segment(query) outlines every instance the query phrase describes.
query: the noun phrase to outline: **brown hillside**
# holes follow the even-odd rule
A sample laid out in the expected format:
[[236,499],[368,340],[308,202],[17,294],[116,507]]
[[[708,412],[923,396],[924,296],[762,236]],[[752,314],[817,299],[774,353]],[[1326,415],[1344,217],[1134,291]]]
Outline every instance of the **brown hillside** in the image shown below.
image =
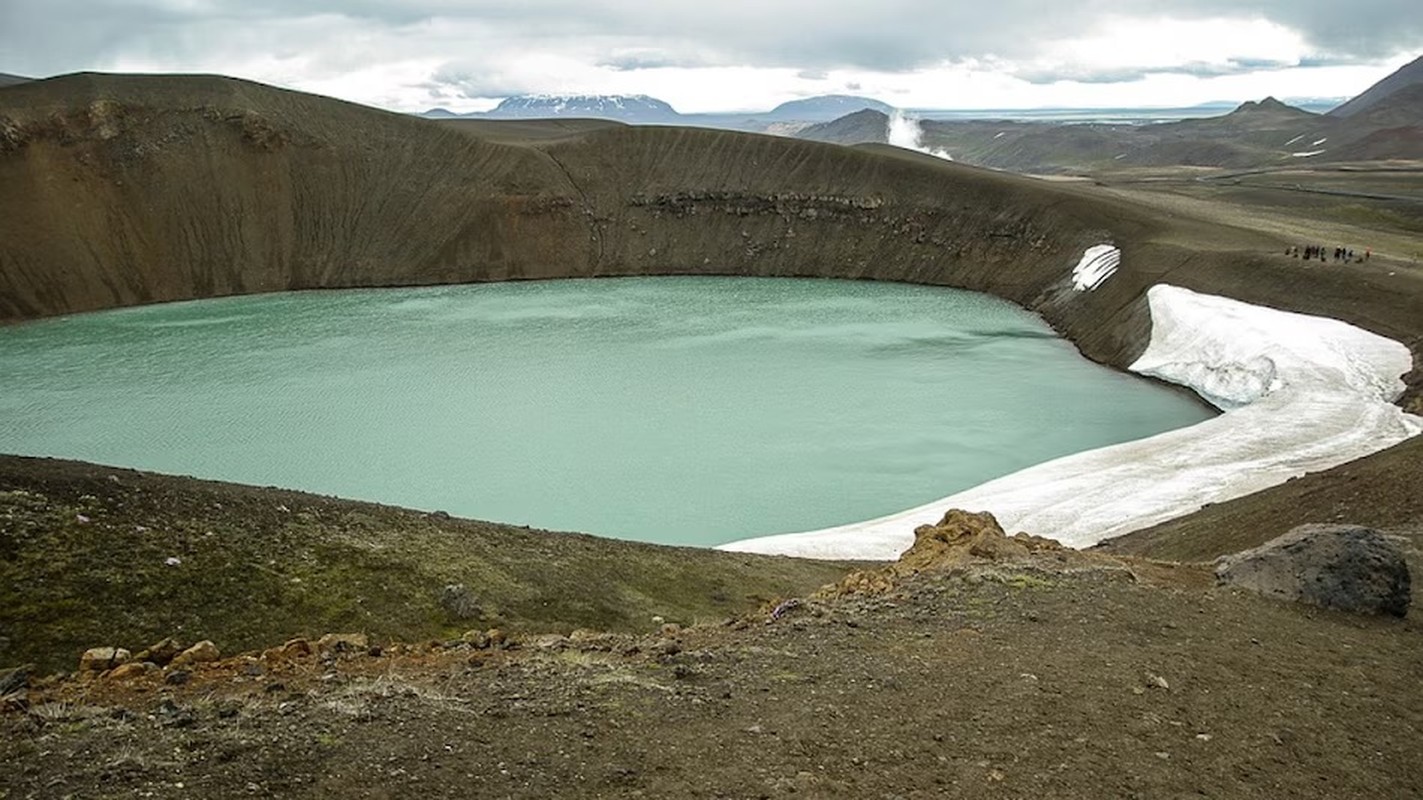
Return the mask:
[[[701,129],[560,124],[558,136],[507,144],[513,130],[415,118],[226,78],[81,74],[0,90],[0,177],[11,190],[0,199],[0,319],[9,321],[130,304],[271,290],[645,273],[719,273],[869,278],[941,284],[991,291],[1039,310],[1094,358],[1123,365],[1143,344],[1142,291],[1169,270],[1175,283],[1301,310],[1327,311],[1395,336],[1417,327],[1408,305],[1326,275],[1306,275],[1321,291],[1280,295],[1292,265],[1270,258],[1278,244],[1259,234],[1154,213],[1107,195],[885,151],[870,152],[782,138]],[[1123,272],[1095,293],[1069,291],[1067,275],[1084,247],[1110,239],[1125,251]]]

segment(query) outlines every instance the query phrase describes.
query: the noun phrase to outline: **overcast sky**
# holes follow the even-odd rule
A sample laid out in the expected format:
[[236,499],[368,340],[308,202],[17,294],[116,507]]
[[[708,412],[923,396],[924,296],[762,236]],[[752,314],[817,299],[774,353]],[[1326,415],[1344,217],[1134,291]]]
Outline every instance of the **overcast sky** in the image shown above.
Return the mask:
[[0,0],[0,72],[42,76],[82,70],[222,73],[405,111],[441,106],[461,111],[486,109],[506,95],[525,93],[645,93],[664,99],[683,112],[767,109],[781,101],[820,94],[849,93],[871,96],[904,108],[1020,108],[1050,106],[1179,106],[1217,100],[1351,96],[1423,52],[1423,15],[1419,0],[1059,0],[864,0],[172,0]]

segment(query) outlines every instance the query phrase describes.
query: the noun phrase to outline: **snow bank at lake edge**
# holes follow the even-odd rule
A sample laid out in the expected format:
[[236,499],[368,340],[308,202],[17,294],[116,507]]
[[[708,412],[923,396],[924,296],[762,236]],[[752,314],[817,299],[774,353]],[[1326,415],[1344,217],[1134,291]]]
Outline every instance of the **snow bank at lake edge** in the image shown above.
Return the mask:
[[1404,390],[1400,376],[1411,368],[1411,355],[1404,345],[1337,320],[1286,312],[1167,285],[1156,285],[1147,292],[1153,326],[1150,344],[1130,370],[1188,386],[1227,413],[1194,426],[1046,462],[915,508],[873,520],[816,531],[747,539],[723,545],[717,549],[820,558],[893,560],[913,542],[913,528],[937,521],[948,508],[991,511],[1009,532],[1023,530],[1079,547],[1193,512],[1205,504],[1221,502],[1280,484],[1294,476],[1335,466],[1377,452],[1423,431],[1423,420],[1390,404]]

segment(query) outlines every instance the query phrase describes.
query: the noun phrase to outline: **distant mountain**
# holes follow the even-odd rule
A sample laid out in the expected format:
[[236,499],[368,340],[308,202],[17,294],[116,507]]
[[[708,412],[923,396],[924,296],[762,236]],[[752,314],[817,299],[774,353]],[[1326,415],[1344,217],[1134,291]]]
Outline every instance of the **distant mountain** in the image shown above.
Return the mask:
[[1423,84],[1423,55],[1396,71],[1347,102],[1328,112],[1329,116],[1339,118],[1349,118],[1384,102],[1394,94],[1413,86]]
[[893,107],[880,101],[868,98],[845,95],[825,95],[782,103],[767,114],[757,115],[765,119],[780,121],[829,122],[861,110],[869,109],[887,115],[893,111]]
[[631,123],[674,123],[682,116],[667,102],[645,95],[520,95],[504,99],[492,110],[480,116],[498,119],[515,119],[568,117],[608,119]]
[[802,129],[796,134],[797,138],[847,145],[870,143],[884,143],[888,141],[889,118],[887,114],[875,109],[863,109],[834,120],[815,124]]
[[441,107],[433,108],[419,114],[427,118],[438,119],[459,118],[461,115]]
[[32,79],[26,77],[4,73],[0,73],[0,87],[19,84],[31,81]]
[[1223,118],[1227,119],[1248,120],[1254,123],[1268,119],[1272,121],[1286,121],[1290,120],[1305,121],[1313,120],[1317,115],[1282,102],[1273,97],[1267,97],[1260,101],[1248,101],[1241,104]]
[[[1363,124],[1374,112],[1361,115],[1358,124],[1306,111],[1271,98],[1244,103],[1220,115],[1148,124],[989,120],[921,120],[923,145],[948,152],[959,162],[1019,172],[1050,174],[1109,171],[1126,168],[1183,166],[1237,169],[1344,160],[1367,160],[1371,157],[1404,157],[1411,151],[1407,131],[1397,131],[1362,142],[1382,126]],[[877,111],[861,111],[830,122],[808,126],[795,134],[801,138],[849,145],[887,140],[889,119]]]

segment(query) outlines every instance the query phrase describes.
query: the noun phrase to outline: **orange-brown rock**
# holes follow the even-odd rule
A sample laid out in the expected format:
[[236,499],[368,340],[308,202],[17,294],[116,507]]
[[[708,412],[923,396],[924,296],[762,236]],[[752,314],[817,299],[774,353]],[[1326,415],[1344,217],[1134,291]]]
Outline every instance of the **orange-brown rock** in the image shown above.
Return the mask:
[[216,645],[211,640],[204,640],[190,647],[179,654],[169,663],[171,667],[183,667],[198,663],[212,662],[218,660],[221,654]]
[[85,651],[81,656],[79,667],[80,673],[93,673],[105,671],[128,662],[131,658],[131,653],[127,649],[111,647],[96,647]]
[[171,637],[168,637],[140,651],[134,655],[134,660],[140,662],[150,662],[161,667],[168,665],[173,659],[185,649],[179,641]]
[[1028,560],[1044,554],[1056,554],[1060,560],[1091,560],[1095,558],[1065,547],[1055,540],[1023,533],[1007,536],[991,513],[951,509],[936,525],[922,525],[915,530],[915,543],[896,561],[882,568],[852,572],[838,583],[828,585],[817,592],[817,596],[826,597],[850,594],[883,594],[893,589],[898,578],[930,570],[946,570],[976,562],[1002,563]]
[[990,512],[975,513],[951,508],[937,525],[923,525],[915,529],[915,542],[895,563],[898,574],[956,566],[972,558],[994,561],[1007,561],[1024,558],[1037,553],[1066,550],[1063,546],[1054,540],[1022,533],[1009,537]]
[[158,669],[152,662],[133,661],[122,665],[111,670],[103,676],[107,679],[117,681],[129,680],[146,675]]

